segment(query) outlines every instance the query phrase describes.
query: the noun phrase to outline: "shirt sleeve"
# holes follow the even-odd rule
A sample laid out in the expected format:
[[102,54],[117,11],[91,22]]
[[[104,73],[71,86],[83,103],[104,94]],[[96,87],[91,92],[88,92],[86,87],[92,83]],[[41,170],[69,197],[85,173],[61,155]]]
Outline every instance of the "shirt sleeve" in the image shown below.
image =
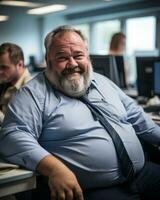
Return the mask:
[[127,121],[132,124],[133,127],[137,135],[144,140],[152,144],[159,145],[160,143],[160,127],[146,114],[141,106],[137,105],[137,104],[134,100],[129,97],[122,91],[118,88],[117,87],[119,94],[120,98],[124,106],[127,113]]
[[21,88],[16,94],[9,105],[0,133],[0,154],[4,159],[8,161],[25,167],[28,169],[35,170],[38,164],[45,156],[49,154],[38,142],[41,133],[43,116],[42,114],[43,110],[43,105],[41,97],[36,96],[37,91],[32,92],[27,88]]

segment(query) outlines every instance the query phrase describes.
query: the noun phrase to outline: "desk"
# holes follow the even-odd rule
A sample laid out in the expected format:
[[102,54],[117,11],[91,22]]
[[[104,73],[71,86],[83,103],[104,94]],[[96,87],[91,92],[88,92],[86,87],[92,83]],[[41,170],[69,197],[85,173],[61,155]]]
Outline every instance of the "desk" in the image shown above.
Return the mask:
[[11,169],[10,171],[3,173],[0,174],[0,197],[6,196],[12,194],[18,193],[19,192],[26,191],[32,189],[34,189],[36,186],[36,178],[35,174],[31,171],[25,170],[26,169],[21,169],[17,168],[19,169]]
[[153,114],[151,113],[147,113],[152,119],[156,124],[160,126],[160,116],[158,115]]

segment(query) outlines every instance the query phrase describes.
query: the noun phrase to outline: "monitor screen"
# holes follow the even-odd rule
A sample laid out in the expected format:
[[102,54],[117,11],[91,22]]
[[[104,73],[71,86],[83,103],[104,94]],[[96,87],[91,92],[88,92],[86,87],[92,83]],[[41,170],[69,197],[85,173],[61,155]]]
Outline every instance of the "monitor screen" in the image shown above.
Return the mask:
[[154,87],[153,85],[154,89],[152,90],[154,90],[154,94],[158,95],[159,97],[160,95],[160,62],[155,62],[154,65],[154,73],[153,73]]
[[140,96],[149,97],[149,98],[153,96],[153,75],[154,63],[160,59],[159,57],[136,57],[137,73],[137,82],[138,96]]
[[110,77],[110,71],[109,66],[110,64],[109,57],[105,55],[90,55],[90,57],[93,68],[94,71],[108,77],[109,79]]
[[127,88],[126,77],[125,70],[124,61],[124,57],[122,56],[114,56],[115,58],[116,63],[118,72],[118,74],[120,82],[120,88],[122,88],[126,89]]
[[90,55],[90,56],[94,71],[103,75],[107,77],[120,87],[123,88],[127,87],[126,86],[125,78],[124,65],[123,57],[122,56],[118,56],[100,55]]

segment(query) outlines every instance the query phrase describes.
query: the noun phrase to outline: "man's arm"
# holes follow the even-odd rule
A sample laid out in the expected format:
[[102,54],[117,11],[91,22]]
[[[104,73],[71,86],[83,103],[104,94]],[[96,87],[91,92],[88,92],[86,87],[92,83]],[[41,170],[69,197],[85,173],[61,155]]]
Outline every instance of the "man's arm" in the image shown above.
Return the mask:
[[123,104],[127,113],[127,121],[130,122],[135,130],[136,134],[145,141],[151,144],[159,145],[160,141],[160,128],[144,111],[142,107],[137,105],[131,98],[126,95],[121,91],[120,92],[120,97]]
[[18,164],[18,165],[26,167],[28,169],[34,170],[39,162],[42,158],[49,154],[46,150],[39,145],[38,140],[40,136],[42,127],[42,115],[41,106],[36,98],[32,98],[29,91],[25,89],[21,89],[23,90],[18,91],[15,96],[9,104],[2,126],[0,133],[0,153],[4,159],[12,163]]
[[[26,89],[22,89],[22,90],[18,92],[13,100],[9,105],[3,125],[0,134],[0,153],[3,159],[5,159],[12,163],[18,164],[27,168],[33,170],[37,169],[42,175],[48,176],[49,180],[49,186],[51,190],[52,199],[55,199],[55,195],[58,195],[58,199],[64,199],[63,196],[65,195],[65,199],[72,200],[72,196],[79,200],[83,200],[82,192],[80,187],[75,176],[62,162],[52,155],[41,146],[38,142],[41,133],[42,125],[42,111],[43,103],[41,105],[35,95]],[[42,99],[40,99],[42,103]]]
[[71,199],[83,200],[83,196],[82,191],[75,176],[72,171],[65,166],[62,162],[55,157],[51,155],[49,155],[40,161],[37,167],[37,170],[42,174],[48,177],[49,178],[49,182],[48,182],[51,192],[51,198],[54,200],[54,199],[58,199],[73,200]]

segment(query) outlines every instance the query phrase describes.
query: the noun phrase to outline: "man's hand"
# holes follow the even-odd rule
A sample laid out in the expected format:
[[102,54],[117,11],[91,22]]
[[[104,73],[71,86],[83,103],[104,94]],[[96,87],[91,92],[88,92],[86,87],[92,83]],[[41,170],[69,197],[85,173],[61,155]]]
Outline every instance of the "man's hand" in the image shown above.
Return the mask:
[[66,167],[63,163],[53,156],[49,155],[50,156],[46,156],[42,161],[41,160],[37,168],[39,172],[40,172],[46,176],[47,175],[49,179],[49,182],[48,182],[51,193],[51,200],[83,200],[83,196],[82,191],[75,176],[71,170]]
[[59,169],[53,172],[54,173],[49,176],[49,188],[50,186],[52,200],[57,200],[55,199],[62,200],[72,200],[74,199],[79,200],[83,200],[82,190],[81,189],[74,174],[66,167],[67,168],[63,167]]

